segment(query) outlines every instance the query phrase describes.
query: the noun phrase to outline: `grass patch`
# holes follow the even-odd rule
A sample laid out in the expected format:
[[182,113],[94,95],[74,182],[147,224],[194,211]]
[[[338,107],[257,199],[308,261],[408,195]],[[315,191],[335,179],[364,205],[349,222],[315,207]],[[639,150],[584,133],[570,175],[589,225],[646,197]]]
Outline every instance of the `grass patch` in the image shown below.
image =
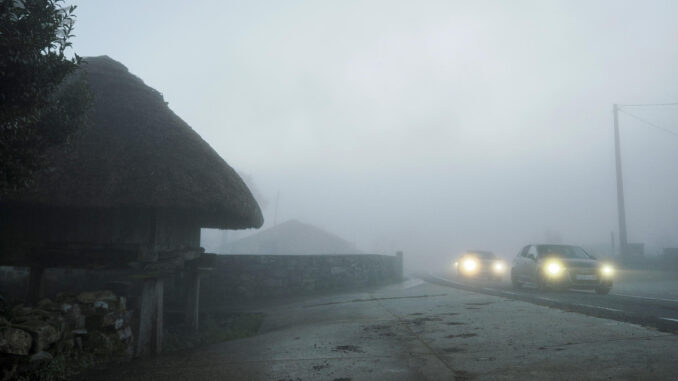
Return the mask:
[[263,320],[265,314],[261,313],[230,313],[226,314],[211,314],[202,319],[199,332],[188,333],[183,326],[169,327],[165,333],[163,345],[163,352],[169,352],[188,349],[214,343],[253,336],[258,332]]
[[16,381],[62,381],[70,379],[84,370],[90,368],[99,363],[107,361],[90,353],[80,353],[69,356],[62,354],[57,355],[46,365],[33,370],[29,370],[17,375]]

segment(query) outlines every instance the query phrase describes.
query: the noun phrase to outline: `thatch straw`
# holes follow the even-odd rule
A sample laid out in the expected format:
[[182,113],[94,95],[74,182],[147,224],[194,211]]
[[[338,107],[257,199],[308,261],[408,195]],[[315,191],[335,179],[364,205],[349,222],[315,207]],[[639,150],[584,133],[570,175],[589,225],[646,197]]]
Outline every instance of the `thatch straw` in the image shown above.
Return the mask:
[[174,210],[189,214],[201,227],[226,228],[261,227],[263,220],[260,208],[242,179],[195,131],[169,109],[160,93],[145,85],[141,79],[129,73],[126,67],[106,56],[88,58],[83,66],[94,98],[88,125],[76,134],[69,145],[48,152],[50,166],[37,174],[33,188],[5,197],[1,202],[4,207],[20,206],[58,208],[133,208]]

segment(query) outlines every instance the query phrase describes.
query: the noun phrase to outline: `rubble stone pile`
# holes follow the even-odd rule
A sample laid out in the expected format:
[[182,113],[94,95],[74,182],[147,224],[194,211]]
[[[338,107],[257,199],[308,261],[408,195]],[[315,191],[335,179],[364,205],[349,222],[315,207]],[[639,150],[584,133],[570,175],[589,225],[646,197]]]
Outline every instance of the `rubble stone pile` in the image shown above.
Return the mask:
[[47,365],[57,356],[64,358],[71,358],[85,352],[104,357],[131,357],[133,353],[133,336],[131,327],[132,311],[126,309],[126,299],[109,291],[92,291],[75,295],[58,294],[54,300],[42,299],[34,308],[20,304],[0,312],[0,380],[9,380],[25,372]]

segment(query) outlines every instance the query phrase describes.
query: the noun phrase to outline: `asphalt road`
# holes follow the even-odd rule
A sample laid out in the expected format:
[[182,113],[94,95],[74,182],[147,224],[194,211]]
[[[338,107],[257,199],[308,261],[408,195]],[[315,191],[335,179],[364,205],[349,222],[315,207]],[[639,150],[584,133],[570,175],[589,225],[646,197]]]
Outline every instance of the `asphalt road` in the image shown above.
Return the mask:
[[118,364],[113,363],[90,370],[75,379],[84,381],[161,381],[280,380],[388,381],[513,380],[670,380],[677,378],[678,335],[640,326],[537,305],[505,296],[495,296],[438,285],[416,279],[368,290],[271,302],[261,301],[254,311],[266,313],[259,335]]
[[626,279],[619,281],[609,295],[599,295],[591,291],[576,290],[558,291],[542,291],[526,286],[520,289],[514,289],[509,282],[493,282],[477,280],[465,280],[448,273],[429,274],[419,275],[423,279],[430,282],[455,288],[518,300],[584,314],[653,327],[665,332],[678,333],[678,296],[674,296],[678,291],[678,280],[671,276],[658,279],[648,276],[644,280],[643,274],[624,274]]

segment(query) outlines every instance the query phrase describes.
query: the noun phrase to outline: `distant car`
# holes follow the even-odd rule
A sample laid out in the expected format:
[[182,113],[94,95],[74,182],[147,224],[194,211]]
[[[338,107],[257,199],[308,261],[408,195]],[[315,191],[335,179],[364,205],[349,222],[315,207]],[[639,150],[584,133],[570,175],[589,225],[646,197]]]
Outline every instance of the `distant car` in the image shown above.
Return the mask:
[[519,289],[525,283],[536,285],[539,289],[554,288],[566,289],[570,288],[577,289],[592,289],[601,294],[608,294],[613,284],[614,269],[612,265],[599,262],[596,258],[580,247],[568,245],[543,244],[525,246],[519,254],[514,259],[511,270],[511,280],[514,287]]
[[479,278],[495,280],[503,280],[507,267],[505,262],[499,258],[493,253],[489,251],[472,250],[464,253],[459,258],[454,264],[454,266],[459,276],[465,278]]

